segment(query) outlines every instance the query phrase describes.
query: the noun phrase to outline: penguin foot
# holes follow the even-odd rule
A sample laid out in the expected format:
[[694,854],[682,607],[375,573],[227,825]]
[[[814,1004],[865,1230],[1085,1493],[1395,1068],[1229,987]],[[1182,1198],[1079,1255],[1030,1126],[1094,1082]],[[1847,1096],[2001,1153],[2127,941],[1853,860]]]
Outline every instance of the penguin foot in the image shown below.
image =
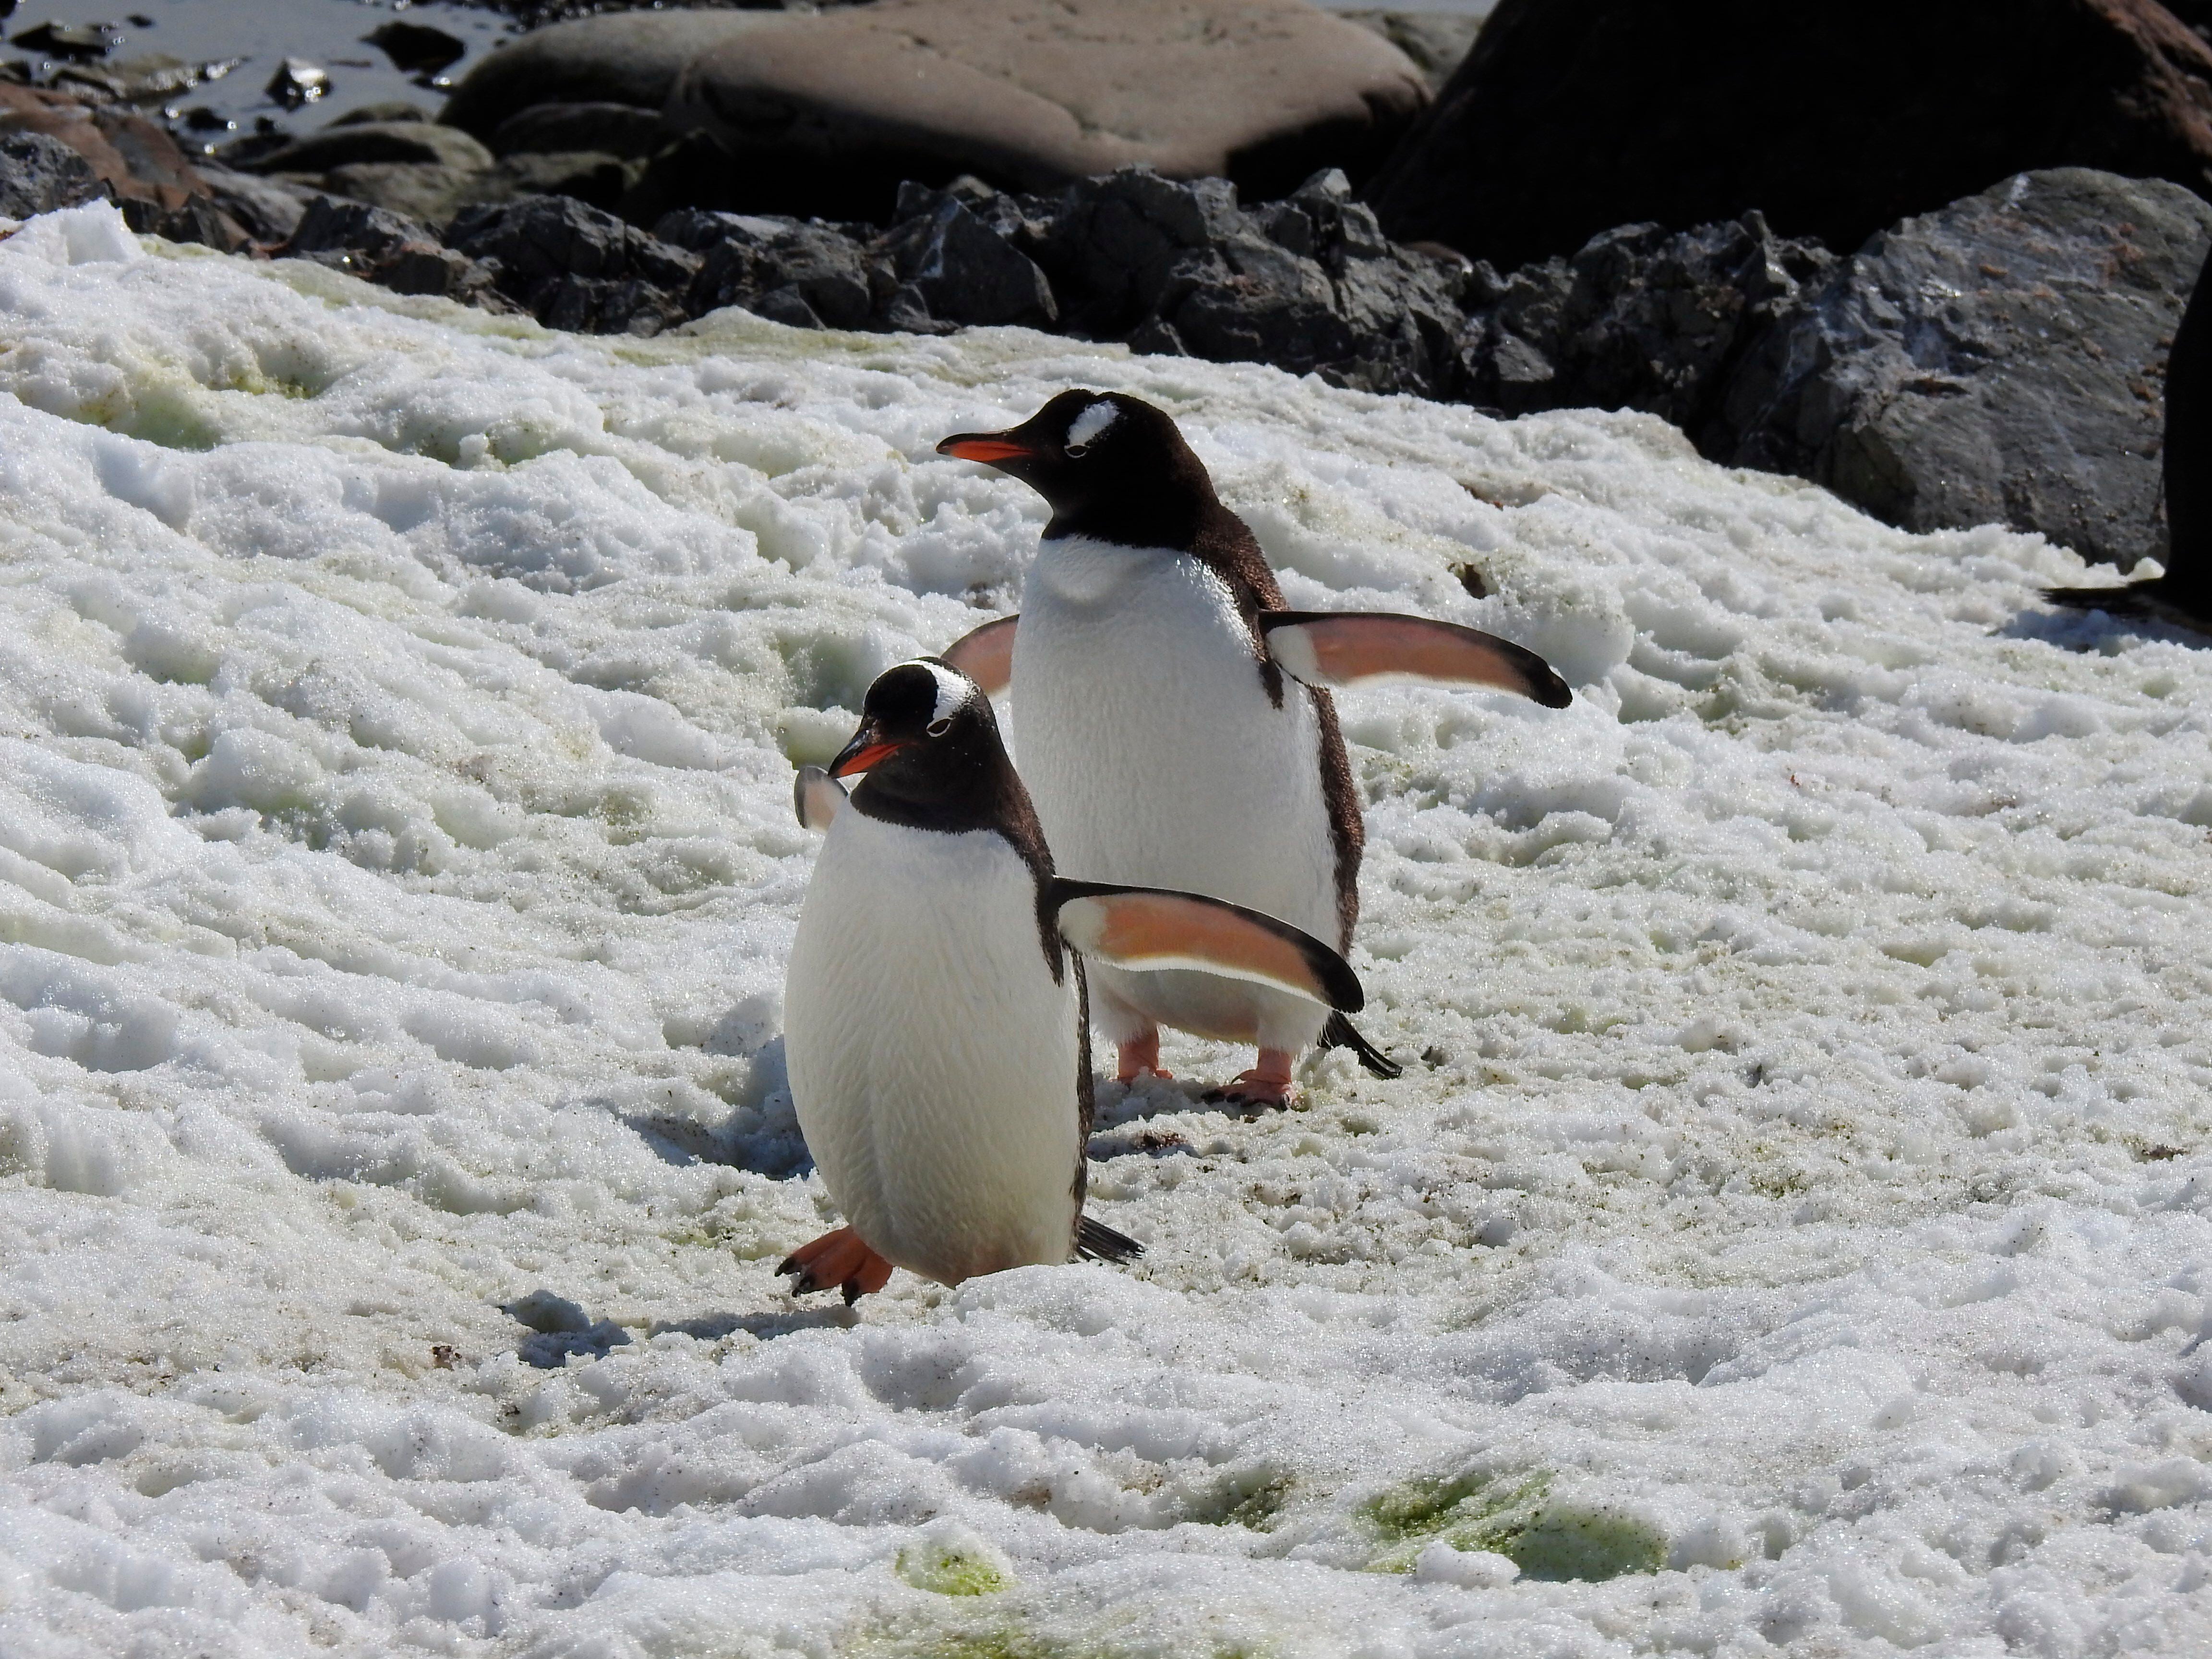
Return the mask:
[[862,1295],[881,1290],[892,1274],[893,1265],[866,1245],[849,1225],[824,1234],[796,1249],[778,1266],[776,1274],[792,1276],[791,1292],[796,1296],[833,1288],[840,1289],[848,1307]]
[[1294,1097],[1291,1073],[1291,1054],[1288,1051],[1261,1049],[1258,1066],[1238,1075],[1229,1083],[1206,1091],[1201,1098],[1209,1103],[1228,1103],[1261,1109],[1288,1108]]
[[1145,1079],[1173,1080],[1173,1074],[1158,1065],[1159,1038],[1156,1030],[1147,1038],[1117,1044],[1116,1082],[1126,1084]]

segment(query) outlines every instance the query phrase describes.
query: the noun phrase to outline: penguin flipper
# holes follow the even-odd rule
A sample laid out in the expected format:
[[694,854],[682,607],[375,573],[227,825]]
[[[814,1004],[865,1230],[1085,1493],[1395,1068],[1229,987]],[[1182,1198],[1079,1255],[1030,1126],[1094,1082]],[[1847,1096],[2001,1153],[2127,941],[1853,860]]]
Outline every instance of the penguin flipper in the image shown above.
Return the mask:
[[1079,1216],[1074,1237],[1074,1251],[1079,1259],[1099,1261],[1119,1264],[1132,1261],[1144,1255],[1144,1246],[1089,1215]]
[[1019,619],[1018,615],[996,619],[964,635],[940,654],[939,660],[969,677],[989,696],[1001,695],[1010,683],[1016,628]]
[[1261,913],[1200,895],[1115,884],[1077,881],[1053,877],[1046,898],[1067,942],[1081,953],[1112,965],[1138,970],[1194,969],[1266,985],[1335,1009],[1355,1012],[1364,1006],[1364,992],[1354,972],[1335,951],[1292,925]]
[[2177,597],[2168,591],[2167,578],[2156,578],[2136,582],[2098,587],[2053,587],[2041,590],[2041,597],[2051,604],[2078,611],[2101,611],[2116,619],[2151,621],[2184,628],[2201,634],[2207,631],[2207,617],[2196,607],[2177,602]]
[[794,810],[801,825],[809,830],[824,832],[848,799],[844,787],[819,766],[807,765],[799,769],[793,792]]
[[1344,1048],[1352,1050],[1364,1070],[1379,1078],[1394,1079],[1403,1075],[1403,1066],[1372,1045],[1341,1012],[1332,1012],[1319,1036],[1316,1046],[1322,1048]]
[[1293,678],[1317,689],[1340,689],[1395,682],[1437,685],[1479,684],[1513,692],[1549,708],[1565,708],[1573,701],[1568,686],[1541,656],[1517,644],[1477,630],[1427,618],[1392,613],[1349,613],[1262,611],[1257,622],[1275,662]]

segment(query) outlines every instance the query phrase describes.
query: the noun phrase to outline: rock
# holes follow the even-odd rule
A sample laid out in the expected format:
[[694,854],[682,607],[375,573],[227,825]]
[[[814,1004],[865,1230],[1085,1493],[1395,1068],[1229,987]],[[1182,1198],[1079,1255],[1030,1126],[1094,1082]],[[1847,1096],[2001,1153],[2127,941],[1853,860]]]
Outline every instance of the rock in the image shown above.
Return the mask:
[[492,270],[454,250],[445,248],[425,227],[386,210],[358,203],[338,203],[323,196],[307,207],[284,252],[357,275],[400,293],[431,294],[499,308]]
[[1466,13],[1431,11],[1350,10],[1338,15],[1381,36],[1401,51],[1420,70],[1432,94],[1439,90],[1467,56],[1484,18]]
[[324,130],[368,124],[427,123],[435,120],[433,113],[408,100],[393,99],[359,106],[331,119]]
[[1384,227],[1399,240],[1437,240],[1505,269],[1577,249],[1594,234],[1619,225],[1653,222],[1680,229],[1762,210],[1777,231],[1848,250],[1908,214],[1930,211],[2021,171],[2080,164],[2212,191],[2212,49],[2153,0],[2018,0],[2002,9],[1887,0],[1778,9],[1751,0],[1500,0],[1462,65],[1368,191]]
[[264,173],[316,173],[343,167],[368,164],[434,165],[474,171],[489,168],[495,160],[491,151],[468,133],[458,128],[421,120],[336,123],[246,162],[240,170]]
[[593,151],[632,160],[648,156],[665,141],[659,111],[616,102],[538,103],[506,118],[487,137],[490,149],[500,156],[526,152]]
[[661,240],[704,256],[698,274],[689,292],[686,308],[695,315],[732,305],[797,326],[857,329],[866,326],[879,306],[890,301],[898,280],[890,262],[831,225],[683,209],[663,218],[654,228]]
[[736,158],[735,186],[722,204],[761,211],[792,210],[881,221],[904,179],[937,185],[969,172],[1002,189],[1046,190],[1133,162],[1172,177],[1225,176],[1255,196],[1279,193],[1320,166],[1336,164],[1362,173],[1379,162],[1427,99],[1419,72],[1401,52],[1372,33],[1295,0],[878,0],[876,3],[813,15],[769,15],[730,41],[704,48],[683,68],[663,107],[670,128],[706,132]]
[[574,331],[654,332],[684,315],[683,298],[701,268],[699,256],[640,231],[612,215],[563,197],[528,197],[507,204],[469,208],[458,216],[447,234],[449,246],[493,267],[500,289],[550,326]]
[[278,180],[263,179],[207,163],[198,169],[209,187],[214,204],[241,227],[254,241],[271,245],[285,242],[292,237],[315,195]]
[[435,27],[395,20],[383,24],[362,38],[364,43],[378,46],[402,73],[434,75],[459,60],[466,52],[465,42]]
[[518,191],[496,169],[450,167],[434,163],[370,162],[336,167],[323,173],[280,173],[269,175],[300,189],[350,198],[428,224],[444,224],[468,205],[511,199]]
[[2212,206],[2176,185],[2070,168],[2026,174],[1877,235],[1754,343],[1726,389],[1723,433],[1709,436],[1706,452],[1723,460],[1808,476],[1882,520],[1915,531],[2003,522],[2125,568],[2147,553],[2163,557],[2166,538],[2158,522],[2162,380],[2184,295],[2212,246]]
[[1796,302],[1804,285],[1825,279],[1836,258],[1819,243],[1777,238],[1758,215],[1677,234],[1655,225],[1621,227],[1595,236],[1571,258],[1554,258],[1500,277],[1485,263],[1471,276],[1462,396],[1510,414],[1559,407],[1632,408],[1660,415],[1695,437],[1707,435],[1717,420],[1728,374],[1763,326]]
[[320,67],[303,59],[289,58],[283,60],[264,89],[270,97],[288,110],[295,110],[325,95],[329,88],[328,75]]
[[926,192],[927,202],[909,195],[899,206],[915,210],[884,243],[905,290],[905,314],[957,325],[1016,325],[1047,328],[1058,320],[1058,307],[1045,273],[998,228],[971,211],[968,204],[951,193]]
[[207,185],[164,131],[141,117],[113,108],[94,109],[52,92],[0,83],[0,133],[40,133],[59,141],[80,155],[135,230],[228,248],[245,240],[245,232],[211,207]]
[[111,24],[70,25],[53,21],[28,27],[13,37],[9,44],[27,51],[69,58],[98,58],[121,45],[125,37]]
[[492,172],[503,185],[502,200],[507,197],[536,194],[568,196],[609,211],[618,208],[642,169],[611,154],[589,151],[561,151],[548,153],[520,153],[502,157]]
[[0,134],[0,216],[18,220],[82,204],[103,195],[100,180],[83,155],[60,139],[40,132],[15,131]]
[[747,30],[781,21],[781,13],[717,9],[671,9],[612,13],[562,22],[527,33],[479,60],[453,92],[440,118],[483,137],[492,134],[511,116],[538,104],[610,102],[659,112],[684,66],[701,51],[728,42]]

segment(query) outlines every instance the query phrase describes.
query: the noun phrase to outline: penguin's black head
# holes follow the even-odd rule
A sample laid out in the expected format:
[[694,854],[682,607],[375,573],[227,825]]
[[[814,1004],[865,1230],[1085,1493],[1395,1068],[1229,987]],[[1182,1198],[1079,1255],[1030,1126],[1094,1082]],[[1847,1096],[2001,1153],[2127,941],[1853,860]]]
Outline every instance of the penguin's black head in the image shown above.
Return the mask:
[[1051,534],[1091,533],[1118,527],[1111,522],[1132,514],[1149,519],[1194,512],[1216,500],[1206,471],[1165,412],[1129,394],[1074,389],[1059,394],[1022,424],[997,433],[956,434],[938,444],[938,453],[990,465],[1026,483],[1045,497],[1055,514]]
[[1027,797],[1006,754],[988,698],[970,678],[935,658],[923,658],[889,669],[869,688],[859,729],[829,768],[833,777],[867,774],[851,798],[854,806],[872,817],[921,828],[950,831],[1003,827],[1016,819],[1033,817]]

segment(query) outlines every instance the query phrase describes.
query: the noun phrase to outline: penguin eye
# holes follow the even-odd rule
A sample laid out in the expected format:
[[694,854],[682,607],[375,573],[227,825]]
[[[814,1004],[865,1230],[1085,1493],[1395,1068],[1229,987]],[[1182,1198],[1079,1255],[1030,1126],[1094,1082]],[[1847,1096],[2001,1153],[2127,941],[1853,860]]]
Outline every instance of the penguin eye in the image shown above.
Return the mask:
[[927,735],[933,737],[939,737],[945,734],[950,729],[952,723],[950,718],[935,720],[929,723],[925,729]]
[[1088,453],[1090,447],[1086,444],[1079,443],[1065,446],[1064,453],[1068,459],[1079,459]]

